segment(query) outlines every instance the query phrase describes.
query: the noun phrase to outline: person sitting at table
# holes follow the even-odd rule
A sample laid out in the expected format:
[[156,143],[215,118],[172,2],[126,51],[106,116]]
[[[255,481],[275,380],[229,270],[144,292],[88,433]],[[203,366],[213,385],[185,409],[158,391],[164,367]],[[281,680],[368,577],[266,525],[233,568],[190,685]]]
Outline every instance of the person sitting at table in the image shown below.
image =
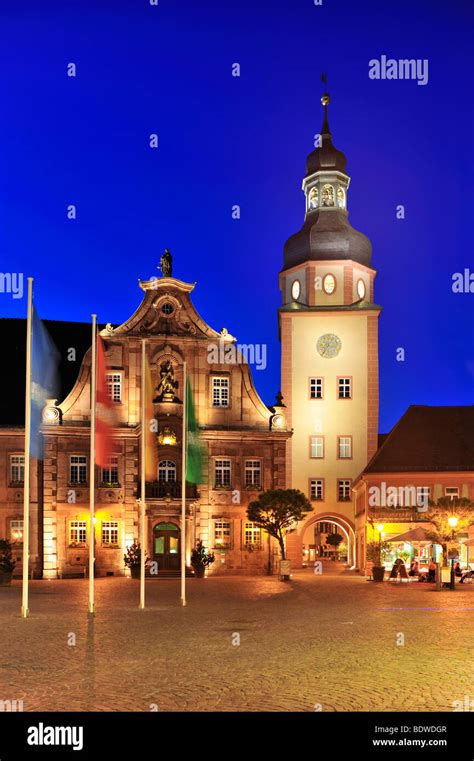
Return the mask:
[[428,582],[433,582],[435,581],[436,569],[436,563],[434,559],[432,558],[428,566]]
[[469,568],[462,574],[460,581],[460,583],[463,583],[466,578],[472,578],[474,575],[474,571]]
[[399,569],[400,565],[403,561],[399,558],[397,558],[394,562],[391,572],[389,577],[390,579],[398,577],[400,572]]
[[418,561],[414,560],[411,562],[410,569],[408,575],[411,577],[418,576],[419,574],[419,565]]
[[454,572],[455,576],[460,577],[464,576],[463,575],[463,572],[460,565],[459,561],[455,564],[454,568]]

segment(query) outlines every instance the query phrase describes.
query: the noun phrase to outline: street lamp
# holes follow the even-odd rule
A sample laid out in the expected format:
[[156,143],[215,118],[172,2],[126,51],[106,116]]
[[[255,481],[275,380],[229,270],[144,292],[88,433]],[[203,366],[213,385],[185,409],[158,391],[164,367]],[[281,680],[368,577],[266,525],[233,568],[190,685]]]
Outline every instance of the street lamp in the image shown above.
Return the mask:
[[[452,530],[451,538],[453,542],[455,535],[455,528],[458,522],[458,518],[455,516],[450,516],[448,519],[448,523]],[[451,557],[451,562],[450,589],[455,590],[455,585],[454,562],[454,558],[455,557]]]
[[384,524],[380,523],[378,524],[377,525],[377,529],[379,532],[379,564],[382,565],[381,549],[382,535],[384,528]]

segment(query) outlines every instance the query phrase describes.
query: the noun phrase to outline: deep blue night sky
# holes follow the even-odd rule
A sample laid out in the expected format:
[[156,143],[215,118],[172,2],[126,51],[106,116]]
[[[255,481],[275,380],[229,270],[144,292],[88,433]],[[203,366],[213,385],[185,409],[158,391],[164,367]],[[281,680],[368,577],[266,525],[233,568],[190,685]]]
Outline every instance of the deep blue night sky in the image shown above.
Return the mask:
[[[474,294],[452,294],[451,275],[468,267],[473,273],[473,65],[471,44],[474,13],[471,0],[397,0],[325,0],[319,8],[310,0],[239,0],[232,3],[160,0],[157,8],[145,0],[93,0],[0,2],[0,270],[35,276],[35,302],[42,318],[87,321],[95,310],[100,322],[122,323],[142,300],[137,280],[160,274],[155,269],[165,245],[173,252],[175,277],[197,283],[193,301],[204,319],[216,329],[226,326],[241,342],[268,343],[268,368],[253,375],[264,401],[271,404],[279,387],[280,351],[277,326],[278,280],[284,242],[303,223],[304,203],[301,185],[306,159],[322,121],[320,72],[326,70],[331,94],[330,121],[335,145],[346,153],[352,181],[348,196],[350,222],[372,239],[377,275],[375,301],[383,306],[380,327],[380,431],[387,431],[410,404],[472,404],[474,367]],[[415,81],[373,81],[368,78],[368,61],[383,54],[395,58],[429,58],[429,84],[420,87]],[[26,302],[0,293],[0,316],[26,316]],[[67,220],[66,206],[77,204],[78,220]],[[77,64],[77,78],[65,76],[68,62]],[[149,134],[159,133],[159,149],[149,148]],[[395,362],[396,347],[405,347],[406,362]],[[405,204],[406,219],[396,220],[396,204]],[[241,220],[231,219],[232,204],[241,205]],[[230,76],[233,62],[241,64],[241,78]]]

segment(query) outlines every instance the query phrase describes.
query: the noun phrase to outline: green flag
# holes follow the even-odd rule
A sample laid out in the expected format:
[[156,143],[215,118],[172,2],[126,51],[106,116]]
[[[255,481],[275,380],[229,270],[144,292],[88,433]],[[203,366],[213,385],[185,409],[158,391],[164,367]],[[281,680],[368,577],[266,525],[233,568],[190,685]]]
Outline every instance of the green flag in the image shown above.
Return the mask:
[[186,481],[197,484],[203,482],[203,449],[196,420],[193,398],[190,384],[188,378],[186,378],[186,398],[187,420],[187,440],[186,445],[187,449],[186,468]]

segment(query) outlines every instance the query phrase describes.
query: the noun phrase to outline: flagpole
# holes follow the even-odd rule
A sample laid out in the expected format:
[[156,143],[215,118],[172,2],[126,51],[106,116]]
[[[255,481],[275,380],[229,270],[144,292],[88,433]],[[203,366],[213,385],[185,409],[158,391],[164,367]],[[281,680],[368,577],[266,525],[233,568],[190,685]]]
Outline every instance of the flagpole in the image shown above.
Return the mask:
[[89,525],[89,588],[88,613],[93,615],[95,611],[94,588],[95,532],[94,518],[95,498],[95,432],[97,371],[96,370],[96,344],[97,340],[96,331],[96,315],[92,314],[92,351],[91,374],[91,399],[90,434],[90,502]]
[[142,376],[141,385],[141,488],[140,511],[140,597],[139,609],[144,609],[145,607],[145,483],[146,471],[145,467],[146,463],[146,397],[146,339],[142,339],[142,353],[141,372]]
[[186,570],[186,457],[187,399],[187,363],[183,362],[183,414],[182,437],[182,494],[181,517],[181,601],[183,606],[186,606],[185,572]]
[[24,464],[24,494],[23,517],[23,554],[22,577],[22,594],[21,617],[25,618],[29,617],[28,596],[29,558],[29,510],[30,488],[30,464],[31,420],[31,377],[32,343],[32,296],[33,278],[28,277],[27,325],[26,360],[25,418],[25,441]]

